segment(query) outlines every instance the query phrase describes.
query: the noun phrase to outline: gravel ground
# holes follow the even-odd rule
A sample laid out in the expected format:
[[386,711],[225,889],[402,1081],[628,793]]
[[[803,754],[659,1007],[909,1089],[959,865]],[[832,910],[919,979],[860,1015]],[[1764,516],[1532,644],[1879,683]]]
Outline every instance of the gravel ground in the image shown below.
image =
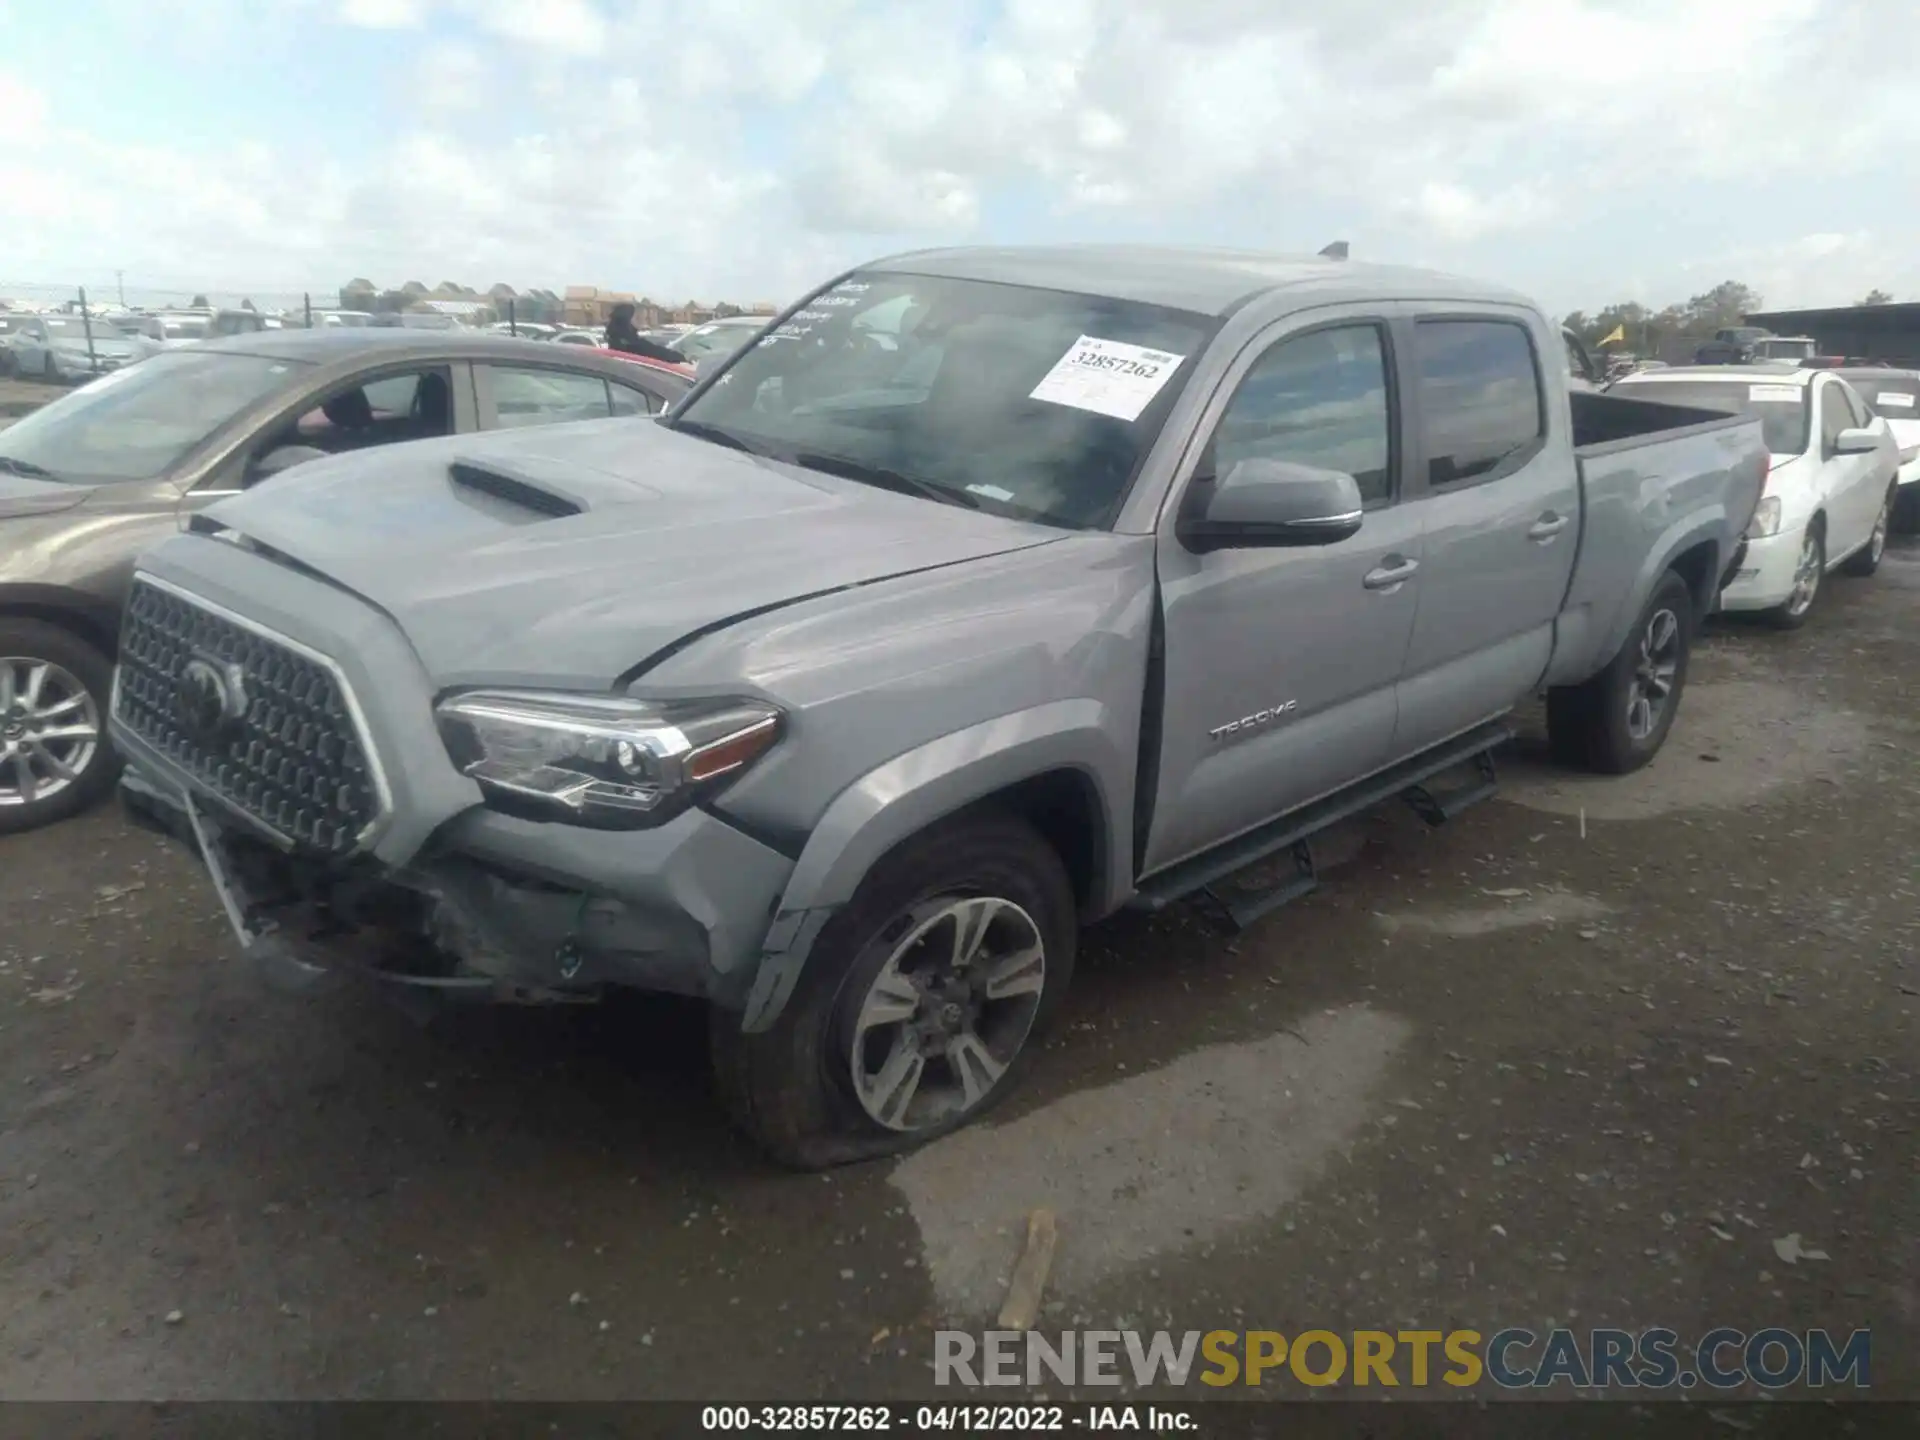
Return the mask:
[[0,377],[0,428],[66,392],[64,388],[37,381],[22,380],[9,377]]
[[[1057,1208],[1061,1243],[1042,1328],[1498,1328],[1509,1325],[1873,1327],[1874,1394],[1920,1399],[1916,1015],[1920,551],[1903,545],[1871,582],[1838,579],[1799,635],[1717,624],[1704,639],[1680,724],[1654,768],[1618,782],[1558,775],[1525,743],[1505,762],[1503,795],[1436,832],[1394,808],[1334,836],[1327,885],[1236,938],[1185,911],[1109,923],[1088,938],[1078,989],[1027,1090],[986,1125],[905,1160],[811,1178],[771,1171],[725,1129],[708,1092],[699,1011],[677,1004],[466,1013],[423,1027],[361,992],[301,1003],[266,994],[239,960],[195,866],[106,813],[0,845],[0,1386],[8,1398],[905,1397],[930,1393],[931,1328],[991,1313],[1033,1205]],[[1827,1258],[1784,1261],[1774,1243],[1790,1235]]]

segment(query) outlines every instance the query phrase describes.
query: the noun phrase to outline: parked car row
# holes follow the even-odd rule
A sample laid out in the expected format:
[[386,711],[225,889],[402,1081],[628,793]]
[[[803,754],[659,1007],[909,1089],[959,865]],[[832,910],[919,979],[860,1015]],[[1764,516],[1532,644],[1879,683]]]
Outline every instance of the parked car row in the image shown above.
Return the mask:
[[1719,599],[1720,610],[1757,613],[1781,629],[1803,625],[1831,571],[1866,577],[1878,569],[1895,519],[1910,515],[1920,491],[1912,488],[1920,476],[1920,373],[1887,369],[1845,370],[1752,364],[1720,367],[1677,367],[1628,375],[1612,383],[1609,394],[1753,416],[1762,422],[1770,458],[1768,485],[1747,534],[1746,554]]

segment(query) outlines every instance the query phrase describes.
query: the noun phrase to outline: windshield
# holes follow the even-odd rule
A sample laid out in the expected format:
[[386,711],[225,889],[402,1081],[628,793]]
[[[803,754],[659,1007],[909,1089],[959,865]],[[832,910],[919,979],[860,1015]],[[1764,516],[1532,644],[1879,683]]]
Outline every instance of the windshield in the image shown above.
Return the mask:
[[843,475],[864,468],[880,483],[953,497],[954,502],[1074,528],[1108,524],[1213,326],[1207,317],[1123,300],[967,280],[870,271],[816,296],[732,363],[720,380],[679,413],[676,425],[709,427],[757,451]]
[[1615,385],[1614,392],[1635,399],[1755,416],[1761,420],[1766,446],[1772,455],[1797,456],[1807,449],[1809,424],[1808,398],[1809,386],[1738,381],[1686,382],[1653,381],[1637,384],[1630,378]]
[[49,335],[56,340],[71,340],[85,343],[89,328],[95,340],[118,340],[122,338],[118,330],[103,319],[85,320],[81,317],[49,316],[44,318]]
[[256,400],[286,385],[306,364],[196,349],[169,351],[103,377],[35,411],[0,433],[0,470],[8,460],[31,467],[36,477],[83,484],[150,479],[163,474],[173,463]]
[[760,322],[749,324],[708,324],[664,341],[690,360],[698,361],[716,355],[728,355],[739,349],[755,334]]
[[198,318],[186,319],[166,318],[161,322],[167,339],[204,339],[208,330],[208,321]]
[[1874,412],[1890,420],[1920,421],[1920,378],[1896,376],[1870,377],[1850,371],[1846,378]]
[[1786,359],[1801,359],[1813,357],[1817,350],[1816,342],[1810,339],[1768,339],[1756,342],[1756,354],[1767,358]]

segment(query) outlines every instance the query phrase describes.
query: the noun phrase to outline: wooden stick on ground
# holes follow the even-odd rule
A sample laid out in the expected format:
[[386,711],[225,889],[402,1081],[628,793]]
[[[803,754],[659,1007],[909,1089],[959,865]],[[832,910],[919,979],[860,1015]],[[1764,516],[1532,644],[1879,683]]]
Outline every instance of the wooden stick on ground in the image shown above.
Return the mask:
[[1038,1317],[1043,1290],[1049,1273],[1056,1241],[1055,1215],[1049,1209],[1035,1209],[1030,1215],[1025,1249],[1014,1270],[997,1323],[999,1329],[1025,1332],[1031,1329]]

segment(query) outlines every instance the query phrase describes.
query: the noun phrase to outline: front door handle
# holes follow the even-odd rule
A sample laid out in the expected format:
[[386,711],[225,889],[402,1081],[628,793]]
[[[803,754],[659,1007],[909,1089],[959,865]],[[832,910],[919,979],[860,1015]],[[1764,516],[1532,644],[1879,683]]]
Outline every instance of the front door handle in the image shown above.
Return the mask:
[[1363,576],[1363,584],[1366,589],[1377,591],[1393,591],[1410,579],[1419,567],[1416,560],[1390,553],[1380,565]]
[[1570,523],[1569,517],[1548,510],[1528,530],[1528,535],[1531,540],[1543,544],[1549,542],[1567,528]]

